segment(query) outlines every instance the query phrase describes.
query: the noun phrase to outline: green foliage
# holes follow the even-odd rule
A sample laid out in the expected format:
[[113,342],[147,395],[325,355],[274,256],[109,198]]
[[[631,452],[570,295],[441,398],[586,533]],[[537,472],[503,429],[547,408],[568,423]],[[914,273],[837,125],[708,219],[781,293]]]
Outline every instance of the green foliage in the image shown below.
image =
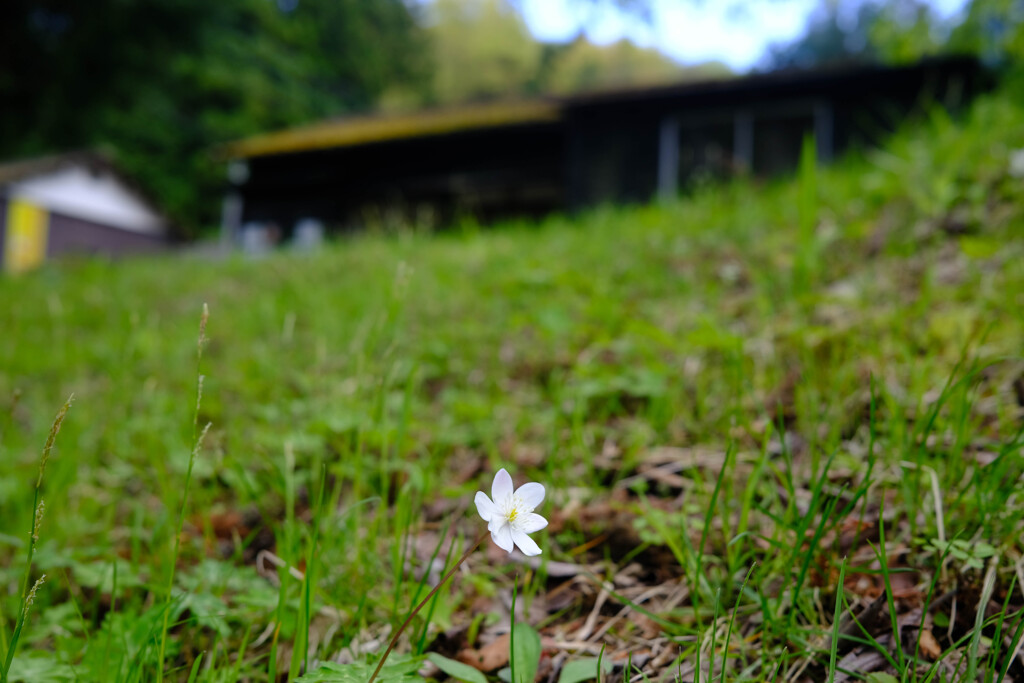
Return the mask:
[[41,575],[33,581],[33,564],[45,510],[45,501],[41,495],[45,472],[58,434],[71,404],[70,396],[57,414],[52,423],[39,462],[38,474],[33,491],[32,516],[27,537],[27,552],[19,602],[13,632],[8,640],[5,628],[0,629],[2,636],[3,660],[0,664],[0,681],[7,683],[14,658],[25,624],[37,595],[45,580],[45,574]]
[[899,683],[900,680],[890,674],[882,672],[874,672],[867,675],[866,679],[867,683]]
[[[366,683],[375,667],[364,662],[348,664],[338,664],[330,662],[324,662],[308,673],[293,679],[297,683]],[[422,663],[423,657],[392,655],[378,674],[378,679],[384,683],[419,683],[425,680],[416,673]]]
[[943,25],[935,16],[931,6],[922,2],[904,0],[884,4],[879,13],[867,26],[867,40],[880,61],[891,64],[913,63],[925,57],[941,52],[945,47],[945,41],[951,28]]
[[817,161],[816,141],[813,135],[806,135],[802,145],[799,170],[800,197],[799,202],[798,238],[795,262],[794,283],[798,291],[809,291],[817,277],[818,263],[818,248],[816,232],[818,222]]
[[26,657],[19,657],[10,669],[9,680],[16,682],[24,681],[34,683],[60,683],[77,680],[74,669],[67,664],[57,661],[52,657],[40,651]]
[[499,678],[506,683],[527,683],[535,679],[541,656],[541,641],[540,636],[535,629],[528,624],[521,622],[514,624],[511,642],[511,657],[510,666],[502,669],[498,672]]
[[595,89],[652,84],[728,76],[732,73],[725,65],[715,62],[686,66],[677,63],[654,49],[640,47],[625,39],[608,45],[597,45],[582,36],[566,44],[543,44],[532,37],[516,3],[511,0],[435,0],[427,5],[423,24],[430,44],[434,74],[416,89],[404,83],[389,89],[380,100],[384,109],[407,109],[429,104],[444,104],[550,93],[565,94]]
[[581,36],[565,46],[551,46],[541,81],[544,90],[556,93],[571,93],[608,88],[681,82],[691,80],[728,77],[733,73],[726,65],[716,62],[686,66],[677,63],[655,49],[640,47],[625,39],[606,45],[597,45]]
[[[620,618],[612,635],[633,638],[641,620],[679,644],[682,663],[715,660],[714,676],[782,679],[807,660],[814,678],[843,669],[848,646],[878,647],[901,680],[913,681],[924,662],[909,650],[897,656],[876,630],[841,639],[834,653],[824,638],[836,628],[840,574],[892,590],[894,578],[911,567],[935,596],[991,571],[994,600],[1018,595],[1012,563],[1021,551],[1020,412],[1015,386],[1021,374],[1024,187],[1009,171],[1012,150],[1024,147],[1024,113],[1018,100],[1001,93],[979,100],[961,121],[937,115],[897,135],[884,150],[815,170],[813,197],[806,179],[712,186],[676,204],[600,210],[469,234],[356,236],[318,251],[212,261],[181,254],[129,261],[53,263],[21,278],[0,278],[0,371],[0,641],[6,653],[19,618],[40,460],[55,408],[74,390],[77,399],[53,450],[42,486],[47,508],[29,570],[47,576],[24,623],[9,674],[14,677],[92,680],[152,681],[166,614],[165,677],[184,681],[200,660],[198,680],[271,680],[294,668],[308,680],[367,680],[388,631],[428,588],[423,550],[441,560],[437,529],[482,532],[474,516],[452,517],[487,475],[452,476],[511,463],[546,486],[565,519],[546,536],[543,561],[660,572],[667,591],[615,585],[607,600],[645,618]],[[511,569],[477,552],[431,611],[422,611],[396,652],[430,651],[439,629],[473,621],[471,642],[509,612],[501,601],[513,582]],[[983,618],[971,661],[979,673],[1002,671],[1021,634],[1016,602]],[[962,599],[955,620],[936,611],[935,624],[961,629],[943,649],[967,653],[977,599]],[[196,416],[196,321],[204,301],[210,305],[203,400]],[[846,525],[885,520],[885,552],[865,554],[870,530],[851,542]],[[794,275],[796,248],[813,230],[817,262],[802,285]],[[387,677],[415,681],[421,659],[389,661]],[[545,600],[544,563],[528,573],[535,607]],[[548,616],[554,621],[586,618],[593,606],[585,601]],[[519,624],[514,639],[528,668],[531,627]],[[193,424],[214,424],[193,459]],[[183,487],[191,462],[192,477],[180,535]],[[657,596],[672,593],[681,601],[661,609]],[[965,237],[999,245],[995,251],[964,241]],[[891,630],[887,614],[870,621]]]
[[453,102],[491,98],[529,91],[540,65],[543,46],[532,38],[522,17],[503,0],[437,0],[432,4],[429,30],[435,57],[434,95],[440,102]]
[[921,0],[895,0],[883,3],[862,2],[845,4],[831,0],[821,0],[808,19],[803,35],[794,41],[771,46],[764,61],[768,68],[809,67],[858,62],[879,62],[891,64],[911,63],[944,51],[978,53],[980,44],[969,45],[969,40],[950,38],[951,31],[958,30],[955,17],[945,21],[939,18],[930,4]]
[[852,3],[848,5],[832,0],[821,0],[807,21],[804,34],[793,42],[771,46],[764,62],[768,68],[805,67],[859,61],[906,64],[940,53],[975,54],[989,64],[1019,70],[1024,54],[1024,17],[1016,0],[970,0],[963,11],[946,19],[939,18],[931,4],[920,0],[895,0],[883,3]]
[[486,683],[486,677],[478,670],[461,662],[445,657],[437,653],[429,653],[426,658],[437,666],[442,672],[455,679],[468,683]]
[[606,675],[611,672],[612,668],[611,662],[601,660],[597,658],[581,658],[568,661],[563,666],[557,683],[582,683],[589,680],[600,680],[599,671]]
[[256,133],[370,106],[387,86],[419,81],[423,74],[421,34],[410,11],[401,0],[303,0],[299,2],[260,0],[101,0],[84,4],[68,0],[40,3],[21,0],[5,6],[5,21],[0,24],[0,45],[4,45],[5,68],[0,69],[0,98],[16,104],[0,110],[0,156],[22,156],[89,146],[109,148],[123,167],[159,200],[160,205],[189,230],[216,224],[224,170],[213,155],[214,145]]
[[1020,5],[1012,0],[972,0],[968,6],[965,19],[953,31],[949,40],[950,49],[978,54],[990,63],[1016,65],[1018,69],[1024,57],[1024,17],[1021,12]]
[[[788,43],[777,44],[770,47],[764,61],[769,69],[804,68],[848,62],[868,61],[876,56],[874,47],[867,38],[872,26],[883,12],[880,5],[869,3],[859,3],[854,7],[830,0],[820,0],[808,18],[804,33],[800,38]],[[918,0],[907,0],[907,2],[916,4]]]
[[928,547],[934,550],[936,554],[942,557],[948,556],[965,568],[979,570],[983,568],[987,560],[997,553],[997,549],[991,545],[983,542],[969,543],[958,538],[948,542],[942,542],[934,539],[928,543]]

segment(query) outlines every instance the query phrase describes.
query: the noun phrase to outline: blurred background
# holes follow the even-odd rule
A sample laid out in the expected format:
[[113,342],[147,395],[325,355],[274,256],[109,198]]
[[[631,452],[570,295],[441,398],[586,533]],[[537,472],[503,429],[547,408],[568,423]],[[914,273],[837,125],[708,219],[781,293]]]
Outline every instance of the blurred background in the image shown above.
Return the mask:
[[168,220],[177,238],[191,239],[215,232],[222,219],[226,161],[218,146],[260,133],[356,113],[413,111],[437,106],[739,76],[747,73],[851,63],[909,64],[928,56],[953,53],[978,55],[987,65],[1005,64],[1024,49],[1024,4],[1015,0],[763,0],[747,2],[696,0],[218,0],[8,0],[0,34],[0,160],[15,160],[80,150],[99,151],[122,171]]

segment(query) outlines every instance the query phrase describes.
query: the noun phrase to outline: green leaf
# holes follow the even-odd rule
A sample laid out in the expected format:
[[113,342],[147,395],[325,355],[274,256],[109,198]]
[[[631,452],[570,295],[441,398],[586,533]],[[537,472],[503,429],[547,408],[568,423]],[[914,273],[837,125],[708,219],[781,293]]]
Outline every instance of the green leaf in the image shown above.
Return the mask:
[[1001,240],[991,238],[970,236],[960,237],[959,244],[962,252],[970,258],[979,259],[986,259],[990,258],[998,253],[1003,244]]
[[[366,683],[376,666],[376,662],[371,663],[360,662],[349,664],[341,664],[326,662],[314,670],[296,679],[294,683]],[[423,683],[424,679],[417,674],[423,658],[419,657],[394,655],[388,661],[382,668],[377,679],[383,683]]]
[[514,648],[512,652],[513,662],[518,681],[512,683],[533,683],[538,669],[541,651],[541,641],[539,633],[526,623],[517,623],[514,627]]
[[899,683],[898,679],[890,674],[881,672],[875,672],[870,674],[866,678],[866,683]]
[[203,657],[201,656],[194,660],[188,679],[188,683],[194,683],[197,679],[200,668],[203,662]]
[[487,683],[486,678],[480,671],[468,665],[436,653],[428,653],[427,658],[436,665],[445,673],[451,677],[466,683]]
[[612,669],[612,663],[606,659],[601,661],[597,658],[584,658],[567,662],[563,667],[558,679],[558,683],[580,683],[584,681],[592,680],[598,678],[598,664],[600,663],[605,674],[609,673]]
[[24,548],[24,541],[18,537],[2,533],[0,533],[0,544],[7,544],[19,549]]
[[97,589],[108,594],[113,591],[113,564],[117,565],[118,588],[124,588],[142,586],[143,582],[127,561],[119,559],[109,562],[99,561],[81,562],[70,558],[69,563],[77,583],[82,586]]
[[979,542],[973,545],[973,556],[979,558],[987,558],[997,554],[997,549],[990,544],[983,542]]
[[41,652],[37,651],[20,655],[14,658],[9,673],[8,680],[14,683],[20,682],[45,683],[56,683],[76,680],[75,672],[69,665],[58,662],[52,653]]

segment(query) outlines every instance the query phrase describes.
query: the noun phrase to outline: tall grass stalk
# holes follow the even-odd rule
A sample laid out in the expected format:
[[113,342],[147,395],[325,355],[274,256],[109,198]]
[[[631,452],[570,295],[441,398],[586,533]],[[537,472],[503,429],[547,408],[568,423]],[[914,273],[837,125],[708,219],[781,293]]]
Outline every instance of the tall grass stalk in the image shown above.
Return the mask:
[[1006,676],[1010,667],[1019,654],[1022,644],[1022,637],[1024,637],[1024,611],[1020,611],[1015,619],[1013,626],[1013,634],[1008,645],[1006,656],[998,678],[996,683],[1002,683]]
[[[700,602],[700,590],[696,589],[702,576],[707,581],[706,572],[703,572],[704,562],[703,563],[704,550],[711,528],[719,498],[730,462],[735,460],[735,444],[731,442],[725,453],[724,460],[715,481],[715,485],[708,505],[700,540],[695,553],[694,573],[695,573],[693,597],[693,606],[698,629],[702,628],[703,622],[701,617]],[[714,616],[717,621],[717,616],[720,590],[715,592],[714,603]],[[688,544],[688,538],[684,529],[684,539]],[[718,628],[716,623],[713,628]],[[726,530],[726,538],[729,532]]]
[[[880,565],[888,611],[893,639],[898,641],[899,627],[894,594],[890,577],[890,571],[888,565],[888,554],[886,546],[886,528],[884,519],[885,503],[883,499],[879,513],[879,544],[877,549],[873,548]],[[896,641],[896,651],[899,663],[897,669],[902,672],[906,669],[905,656],[902,646]]]
[[58,412],[53,421],[43,449],[33,497],[33,519],[29,535],[25,574],[22,582],[21,599],[15,627],[0,669],[0,683],[6,683],[20,636],[37,591],[45,579],[43,574],[35,583],[31,582],[32,568],[39,529],[45,508],[45,504],[41,496],[41,488],[46,468],[55,440],[73,400],[73,393],[66,401]]
[[182,533],[192,473],[195,459],[201,447],[202,442],[211,425],[207,423],[200,432],[198,425],[198,421],[201,404],[204,377],[201,373],[202,350],[206,340],[206,328],[209,314],[208,307],[204,303],[200,323],[197,341],[196,368],[197,379],[195,407],[193,417],[193,425],[192,446],[188,463],[177,523],[174,530],[174,540],[165,594],[164,609],[161,630],[156,679],[158,683],[163,681],[167,639],[172,601],[175,572],[180,550],[180,538]]
[[327,487],[327,477],[326,464],[321,469],[320,479],[316,502],[313,508],[312,531],[305,559],[306,567],[302,584],[302,597],[296,627],[296,637],[292,653],[292,659],[289,674],[289,680],[296,678],[300,668],[308,672],[309,638],[309,629],[313,614],[312,586],[315,582],[315,567],[316,551],[319,540],[319,531],[323,514],[325,491]]
[[829,661],[827,682],[834,683],[836,676],[837,666],[838,643],[840,636],[840,623],[843,610],[842,606],[844,601],[844,584],[847,558],[844,557],[841,563],[836,592],[836,602],[834,608],[833,626],[830,647],[830,656]]
[[[715,677],[715,661],[718,626],[718,621],[720,613],[721,601],[721,587],[716,590],[714,602],[714,608],[711,626],[711,634],[709,654],[709,673],[708,682],[711,683]],[[725,672],[723,665],[722,672],[722,676],[724,677]],[[699,669],[696,673],[699,681]]]
[[976,680],[979,660],[980,644],[984,626],[986,609],[995,589],[997,568],[1000,555],[996,554],[990,558],[983,582],[980,598],[976,611],[976,616],[974,628],[972,632],[968,652],[968,666],[964,680]]
[[409,614],[394,634],[379,662],[368,682],[373,683],[386,660],[397,643],[400,636],[423,607],[428,604],[437,592],[489,535],[489,531],[485,531],[477,539],[447,572],[427,595]]
[[[437,602],[436,594],[430,603],[430,608],[427,613],[422,629],[419,636],[416,640],[415,652],[419,654],[423,652],[427,644],[426,641],[429,629],[429,624],[432,618]],[[447,536],[448,528],[446,524],[440,536],[440,540],[436,546],[427,565],[428,568],[432,566],[439,553],[440,549],[443,544],[443,539]],[[412,601],[416,602],[429,576],[429,571],[424,571],[423,575],[414,593]],[[445,557],[443,566],[447,566],[451,558],[451,555],[455,548],[455,544],[451,543]]]
[[731,641],[735,620],[740,608],[740,602],[747,584],[757,565],[752,565],[746,573],[744,579],[736,596],[732,611],[729,619],[724,646],[722,659],[720,680],[725,682],[725,673],[729,655]]
[[[283,542],[278,542],[279,548],[283,545],[285,557],[291,558],[294,549],[296,484],[295,479],[295,456],[291,441],[284,441],[284,459],[282,477],[284,484],[284,506],[285,521],[283,529]],[[278,571],[280,582],[278,589],[278,601],[274,616],[275,626],[271,641],[267,667],[268,681],[277,681],[277,658],[279,637],[287,606],[288,587],[293,576],[286,566],[282,564]]]

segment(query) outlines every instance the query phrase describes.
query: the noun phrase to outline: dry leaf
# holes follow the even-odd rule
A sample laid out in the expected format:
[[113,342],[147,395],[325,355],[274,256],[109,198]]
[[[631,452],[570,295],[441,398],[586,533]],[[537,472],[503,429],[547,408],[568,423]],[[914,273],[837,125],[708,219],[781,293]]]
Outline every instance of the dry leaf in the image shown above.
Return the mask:
[[457,655],[456,659],[483,672],[493,672],[509,663],[510,638],[508,634],[504,634],[488,644],[478,649],[468,648],[461,650]]
[[929,660],[936,661],[941,657],[942,649],[930,629],[923,629],[920,634],[919,644],[920,650]]

